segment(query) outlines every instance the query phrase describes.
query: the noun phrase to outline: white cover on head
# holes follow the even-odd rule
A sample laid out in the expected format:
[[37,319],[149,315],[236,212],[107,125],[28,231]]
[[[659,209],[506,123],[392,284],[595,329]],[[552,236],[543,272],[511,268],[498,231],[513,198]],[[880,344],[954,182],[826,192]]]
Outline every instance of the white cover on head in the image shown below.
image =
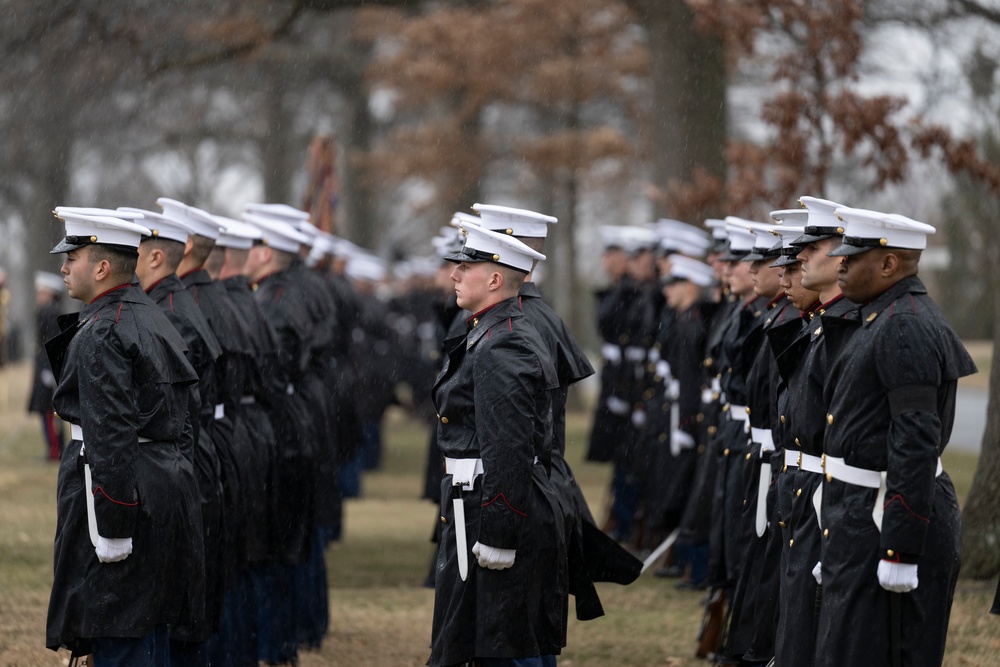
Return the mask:
[[[878,246],[894,248],[924,250],[927,244],[927,236],[936,233],[936,229],[932,226],[898,214],[846,207],[841,207],[836,210],[837,217],[846,223],[843,246],[852,246],[851,239],[861,239],[869,242],[877,240]],[[877,247],[873,244],[867,247]]]
[[455,262],[475,262],[490,261],[526,272],[530,272],[536,260],[541,261],[546,256],[534,250],[516,238],[495,232],[473,225],[463,225],[462,229],[466,232],[465,245],[459,252],[446,256],[445,259]]
[[243,220],[255,227],[261,232],[261,240],[268,246],[276,250],[294,254],[298,254],[302,245],[307,243],[306,237],[289,223],[279,218],[273,218],[269,216],[244,212]]
[[155,201],[163,210],[163,215],[182,222],[188,226],[191,234],[205,237],[213,240],[217,239],[219,232],[219,227],[210,214],[206,212],[179,201],[165,197],[160,197]]
[[682,255],[677,254],[669,255],[670,265],[670,277],[677,279],[687,280],[696,285],[704,287],[712,285],[715,280],[715,274],[713,268],[707,264],[696,259]]
[[58,294],[65,292],[66,287],[62,276],[50,272],[42,271],[36,271],[34,275],[34,284],[36,289],[46,289]]
[[546,238],[548,225],[557,223],[557,218],[529,210],[496,205],[475,203],[472,208],[480,214],[481,224],[484,228],[504,234],[528,238]]
[[116,217],[106,216],[90,216],[76,213],[64,212],[58,217],[64,222],[66,237],[76,237],[87,241],[75,244],[63,241],[50,252],[55,253],[67,252],[88,243],[106,245],[117,245],[138,248],[143,236],[150,236],[150,230],[143,226]]
[[257,228],[247,223],[227,217],[215,215],[214,218],[221,228],[220,233],[215,245],[225,248],[244,250],[251,248],[256,240],[262,239],[262,232]]
[[149,228],[151,238],[164,238],[185,244],[191,231],[185,223],[153,211],[128,207],[119,207],[118,212],[142,215],[143,224]]

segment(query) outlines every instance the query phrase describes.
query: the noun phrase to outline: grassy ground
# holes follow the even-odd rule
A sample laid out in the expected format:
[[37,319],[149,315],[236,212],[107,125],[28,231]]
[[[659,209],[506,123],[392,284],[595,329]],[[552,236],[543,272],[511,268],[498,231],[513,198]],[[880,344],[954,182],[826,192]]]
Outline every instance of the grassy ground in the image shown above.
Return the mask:
[[[301,665],[403,666],[424,664],[428,651],[433,593],[421,586],[433,553],[429,538],[438,514],[433,504],[419,500],[426,434],[421,427],[394,413],[385,424],[386,448],[383,469],[364,478],[364,498],[348,502],[344,540],[332,546],[327,555],[332,628],[320,652],[302,655]],[[45,613],[51,577],[51,550],[55,518],[55,466],[43,461],[39,424],[21,412],[27,379],[26,368],[0,375],[0,666],[66,665],[67,652],[53,653],[43,648]],[[559,663],[565,667],[591,667],[611,665],[682,667],[707,664],[692,658],[700,612],[701,594],[674,590],[673,582],[647,575],[629,587],[601,585],[607,617],[587,623],[569,622],[569,644]],[[1000,664],[1000,618],[986,614],[996,582],[961,581],[956,597],[945,664],[949,667],[984,667]],[[575,414],[570,420],[568,458],[597,516],[603,516],[608,467],[583,462],[587,417]],[[948,453],[946,464],[962,496],[967,491],[975,465],[975,456]]]

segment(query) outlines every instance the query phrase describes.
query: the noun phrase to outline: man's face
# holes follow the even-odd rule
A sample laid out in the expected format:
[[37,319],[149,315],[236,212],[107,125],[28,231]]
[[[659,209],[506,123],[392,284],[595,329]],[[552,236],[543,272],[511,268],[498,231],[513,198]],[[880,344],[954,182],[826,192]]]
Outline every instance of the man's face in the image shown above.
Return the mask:
[[653,280],[656,276],[656,267],[654,253],[648,249],[644,249],[630,256],[628,262],[628,271],[635,280],[642,282]]
[[750,262],[749,269],[753,286],[754,293],[759,296],[772,297],[778,293],[779,289],[779,277],[777,268],[773,268],[769,265],[773,263],[773,259],[767,259]]
[[742,299],[752,295],[754,287],[752,276],[750,272],[750,262],[736,261],[729,262],[726,277],[732,294]]
[[883,254],[877,248],[859,254],[845,256],[839,270],[838,283],[842,292],[847,299],[855,303],[862,304],[866,303],[881,292],[878,270]]
[[149,243],[141,242],[138,248],[138,258],[135,271],[136,275],[139,279],[141,287],[145,290],[149,289],[152,273],[152,269],[150,265],[151,259],[151,254],[152,250]]
[[818,298],[818,292],[805,288],[803,285],[801,265],[799,263],[783,266],[779,283],[780,287],[784,290],[793,306],[799,310],[805,310],[814,304]]
[[82,246],[84,247],[72,250],[65,254],[61,269],[69,296],[73,298],[87,303],[97,296],[95,274],[98,267],[91,264],[89,253],[90,246]]
[[254,245],[249,249],[246,262],[243,273],[251,282],[255,282],[263,276],[264,268],[267,258],[267,250],[266,246],[260,245]]
[[623,250],[616,248],[609,248],[603,252],[601,259],[602,268],[606,275],[613,280],[617,280],[626,272],[627,264],[627,257]]
[[802,248],[797,257],[801,261],[802,285],[807,288],[819,292],[832,286],[838,281],[838,272],[842,257],[831,257],[827,254],[840,245],[840,237],[832,237],[811,243]]
[[474,313],[479,312],[486,304],[490,293],[489,288],[489,282],[493,269],[489,262],[461,262],[454,269],[451,275],[457,299],[457,306]]

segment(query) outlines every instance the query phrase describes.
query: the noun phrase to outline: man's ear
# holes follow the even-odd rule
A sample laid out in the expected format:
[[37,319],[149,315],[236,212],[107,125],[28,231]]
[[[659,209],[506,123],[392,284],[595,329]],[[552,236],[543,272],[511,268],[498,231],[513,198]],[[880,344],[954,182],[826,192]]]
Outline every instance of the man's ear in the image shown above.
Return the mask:
[[503,274],[499,271],[492,271],[490,277],[488,285],[489,290],[492,291],[498,290],[502,288],[504,284],[504,278]]
[[193,237],[189,236],[186,242],[184,252],[184,256],[189,255],[192,251],[194,247],[194,242]]
[[883,256],[879,265],[879,272],[882,277],[890,277],[896,273],[901,264],[900,257],[895,253],[891,252],[883,253]]
[[154,248],[149,254],[148,266],[153,269],[159,268],[162,264],[165,258],[162,249]]
[[110,262],[106,259],[102,259],[94,263],[93,270],[93,276],[96,281],[101,281],[108,278],[111,274],[111,269]]

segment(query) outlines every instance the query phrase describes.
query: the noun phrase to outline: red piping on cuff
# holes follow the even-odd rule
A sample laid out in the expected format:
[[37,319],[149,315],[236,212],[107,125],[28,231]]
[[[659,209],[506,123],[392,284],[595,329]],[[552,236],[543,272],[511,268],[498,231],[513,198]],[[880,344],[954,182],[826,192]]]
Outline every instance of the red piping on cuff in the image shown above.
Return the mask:
[[499,499],[502,499],[504,503],[510,510],[523,517],[527,517],[526,513],[520,511],[512,507],[508,501],[503,493],[500,493],[491,500],[487,502],[482,504],[482,507],[486,507],[490,505]]
[[95,497],[99,490],[103,496],[111,502],[118,505],[129,507],[133,507],[138,506],[139,502],[127,503],[119,501],[112,498],[104,491],[103,487],[99,486],[94,489],[94,493]]

